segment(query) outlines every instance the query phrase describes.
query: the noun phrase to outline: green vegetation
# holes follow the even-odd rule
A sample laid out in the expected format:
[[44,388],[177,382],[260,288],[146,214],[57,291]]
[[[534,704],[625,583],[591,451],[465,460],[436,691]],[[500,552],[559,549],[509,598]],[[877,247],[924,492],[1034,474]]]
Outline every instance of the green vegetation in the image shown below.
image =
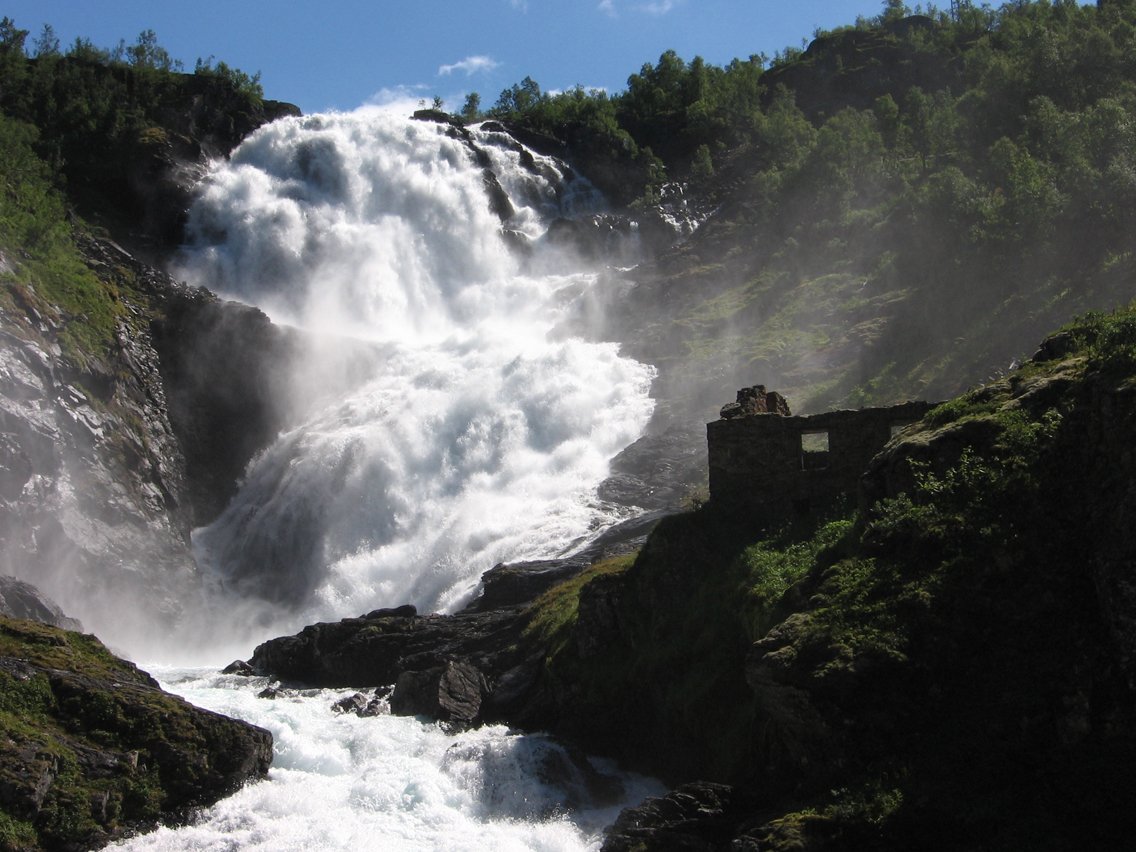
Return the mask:
[[[141,211],[130,208],[138,189],[129,182],[141,165],[152,160],[155,146],[192,145],[188,135],[218,135],[218,147],[233,146],[250,129],[249,118],[262,113],[265,104],[258,74],[251,76],[214,59],[198,60],[193,74],[180,73],[181,65],[159,44],[153,30],[143,31],[132,45],[121,41],[115,49],[102,49],[81,38],[63,52],[50,30],[41,35],[28,56],[27,33],[6,17],[0,20],[0,113],[34,125],[40,132],[34,148],[65,182],[70,199],[88,212],[102,212],[129,219]],[[195,95],[203,97],[227,115],[219,116],[191,105]]]
[[179,158],[194,160],[206,146],[225,151],[266,116],[259,80],[212,58],[198,61],[194,75],[183,74],[151,30],[143,31],[132,46],[122,42],[113,50],[100,49],[81,39],[64,52],[49,25],[28,49],[28,33],[6,17],[0,20],[0,176],[4,202],[0,209],[0,300],[7,326],[19,336],[46,344],[58,343],[71,366],[86,374],[107,374],[116,324],[126,315],[119,286],[131,287],[128,273],[100,266],[99,276],[90,270],[75,242],[88,227],[74,212],[116,229],[117,239],[143,237],[166,239],[163,203],[174,208],[171,221],[176,224],[177,206],[161,195],[165,175],[162,170]]
[[[744,684],[744,662],[747,646],[778,618],[784,593],[809,570],[817,556],[845,536],[849,521],[832,521],[808,538],[801,529],[788,529],[768,540],[751,542],[747,533],[705,509],[662,521],[639,556],[607,561],[539,598],[531,607],[526,637],[547,647],[545,688],[560,702],[569,701],[584,728],[573,733],[614,746],[605,736],[621,740],[618,750],[643,751],[654,769],[679,775],[695,770],[722,778],[735,774],[749,753],[753,702]],[[645,726],[629,732],[621,726],[630,718],[642,720],[644,703],[651,706]],[[683,748],[659,754],[658,742],[684,743]],[[581,646],[579,636],[600,635]],[[618,610],[618,636],[610,618]],[[712,565],[719,567],[701,573],[697,567]]]
[[[50,168],[34,152],[37,133],[33,127],[0,115],[0,172],[5,202],[0,213],[0,287],[0,302],[12,318],[37,314],[59,326],[59,340],[68,358],[78,367],[91,367],[93,362],[103,358],[113,339],[115,321],[120,309],[113,289],[104,288],[85,264],[74,243],[63,197],[53,188]],[[27,333],[34,333],[29,323]]]

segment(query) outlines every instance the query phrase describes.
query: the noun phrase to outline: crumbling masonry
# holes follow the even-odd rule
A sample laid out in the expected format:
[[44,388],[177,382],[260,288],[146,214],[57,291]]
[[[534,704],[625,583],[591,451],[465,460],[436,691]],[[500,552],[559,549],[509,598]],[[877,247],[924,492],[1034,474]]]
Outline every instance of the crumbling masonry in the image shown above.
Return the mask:
[[730,511],[756,513],[771,519],[820,508],[844,494],[855,495],[860,478],[870,461],[899,429],[922,418],[934,404],[916,400],[891,407],[833,411],[809,416],[792,416],[783,397],[760,386],[738,390],[737,401],[722,408],[722,419],[707,424],[711,505]]

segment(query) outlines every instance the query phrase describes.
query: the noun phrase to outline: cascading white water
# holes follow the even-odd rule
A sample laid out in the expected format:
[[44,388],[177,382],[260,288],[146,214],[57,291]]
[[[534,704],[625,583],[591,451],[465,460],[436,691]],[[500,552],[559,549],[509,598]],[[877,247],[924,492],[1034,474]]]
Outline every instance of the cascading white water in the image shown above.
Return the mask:
[[[218,586],[200,619],[187,618],[200,662],[209,632],[222,648],[242,647],[305,624],[412,601],[424,610],[454,609],[473,594],[481,574],[498,561],[553,556],[577,546],[621,513],[594,496],[612,455],[639,435],[650,413],[650,368],[620,356],[615,347],[549,336],[567,303],[595,280],[566,261],[556,275],[527,274],[504,243],[482,168],[487,157],[513,207],[508,230],[539,238],[550,217],[596,201],[585,181],[564,181],[557,163],[505,146],[491,134],[474,133],[485,152],[479,165],[467,144],[438,126],[365,109],[357,113],[281,121],[263,128],[212,174],[191,217],[196,240],[186,253],[182,277],[263,308],[272,318],[321,334],[308,362],[297,365],[295,426],[253,461],[237,494],[219,519],[194,534],[199,564]],[[594,771],[543,737],[519,736],[497,726],[451,737],[436,725],[388,715],[365,719],[333,713],[330,705],[347,693],[318,689],[269,700],[255,697],[265,680],[219,675],[215,669],[156,668],[140,660],[169,686],[199,704],[268,727],[277,742],[270,778],[203,812],[194,823],[120,844],[131,849],[194,850],[430,849],[573,850],[594,848],[621,805],[660,791],[656,783],[605,768],[597,791]],[[367,341],[371,373],[362,381],[326,374],[345,359],[322,357],[339,337]],[[328,398],[336,387],[352,387],[339,398]]]
[[436,725],[386,714],[371,718],[333,714],[329,705],[351,691],[317,690],[266,700],[254,697],[266,681],[188,669],[157,668],[154,672],[170,687],[199,705],[262,725],[273,733],[276,752],[268,781],[250,785],[206,811],[187,827],[165,828],[116,845],[124,849],[169,852],[313,852],[337,850],[383,850],[387,852],[481,852],[490,848],[502,852],[574,852],[598,847],[603,829],[614,820],[621,806],[664,791],[657,781],[617,771],[604,761],[584,765],[548,736],[515,734],[498,725],[451,736]]
[[[502,223],[491,209],[484,174],[466,141],[451,136],[444,125],[402,119],[379,109],[277,122],[256,133],[211,178],[190,222],[196,238],[180,271],[186,279],[259,306],[279,321],[315,331],[374,341],[380,352],[372,378],[346,397],[309,412],[250,466],[241,490],[221,518],[194,536],[200,563],[224,581],[227,593],[302,604],[299,619],[332,618],[408,601],[426,610],[448,610],[470,599],[482,573],[498,561],[553,556],[564,552],[620,515],[593,498],[611,457],[638,436],[651,412],[649,368],[620,356],[613,345],[548,339],[569,294],[587,288],[594,276],[568,268],[555,276],[526,274],[501,237]],[[509,228],[537,238],[554,214],[595,201],[596,193],[581,179],[565,181],[556,162],[501,145],[500,134],[472,132],[513,204]]]

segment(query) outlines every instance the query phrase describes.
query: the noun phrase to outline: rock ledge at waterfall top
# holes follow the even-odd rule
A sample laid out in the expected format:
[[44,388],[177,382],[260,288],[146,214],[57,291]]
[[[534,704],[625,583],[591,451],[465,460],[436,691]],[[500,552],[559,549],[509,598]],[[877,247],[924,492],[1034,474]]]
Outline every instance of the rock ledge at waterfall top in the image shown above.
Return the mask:
[[0,753],[0,845],[12,849],[91,849],[160,823],[182,823],[195,808],[210,805],[251,780],[265,775],[272,758],[272,735],[263,729],[198,708],[166,692],[146,673],[109,653],[96,638],[32,622],[0,617],[0,719],[6,744]]

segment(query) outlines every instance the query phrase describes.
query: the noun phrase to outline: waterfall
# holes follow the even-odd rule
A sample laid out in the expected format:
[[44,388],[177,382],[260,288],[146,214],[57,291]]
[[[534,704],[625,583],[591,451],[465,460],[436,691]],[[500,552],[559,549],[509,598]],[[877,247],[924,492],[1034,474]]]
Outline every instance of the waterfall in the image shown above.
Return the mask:
[[[425,611],[449,611],[471,599],[482,573],[499,561],[553,556],[571,551],[625,512],[595,499],[610,458],[639,435],[651,412],[651,368],[621,356],[616,346],[550,335],[570,306],[597,278],[565,252],[530,264],[509,247],[502,233],[518,234],[540,254],[540,237],[554,218],[596,211],[600,195],[561,163],[528,150],[498,131],[460,131],[443,124],[410,120],[373,108],[355,112],[281,120],[259,130],[210,175],[190,218],[191,239],[178,270],[182,278],[261,308],[274,319],[330,338],[368,341],[374,352],[372,374],[340,398],[297,406],[295,425],[253,461],[226,512],[193,536],[198,562],[226,596],[277,603],[303,620],[336,618],[409,601]],[[315,356],[297,368],[309,388],[340,360]]]
[[[193,533],[197,562],[216,588],[197,623],[184,625],[197,664],[210,641],[240,648],[309,623],[409,602],[426,611],[456,609],[474,593],[482,573],[498,561],[552,556],[578,547],[625,512],[596,498],[610,458],[639,435],[651,412],[651,368],[621,356],[614,345],[590,343],[551,333],[572,302],[596,282],[568,253],[542,256],[541,237],[552,218],[594,210],[599,195],[562,165],[524,149],[500,132],[469,132],[364,110],[276,122],[261,129],[212,172],[193,211],[181,277],[264,309],[274,320],[310,331],[318,341],[295,368],[293,425],[251,462],[234,498],[218,519]],[[170,688],[197,704],[265,726],[276,739],[271,776],[198,814],[191,824],[121,842],[124,849],[510,849],[593,850],[622,805],[662,791],[657,783],[577,755],[551,739],[488,726],[451,737],[440,725],[383,713],[367,720],[331,710],[350,691],[285,689],[272,700],[256,696],[270,681],[219,674],[215,668],[172,668],[168,652],[162,665],[139,659]],[[346,377],[335,343],[369,350],[366,375]],[[507,247],[504,234],[529,244],[529,264]]]

